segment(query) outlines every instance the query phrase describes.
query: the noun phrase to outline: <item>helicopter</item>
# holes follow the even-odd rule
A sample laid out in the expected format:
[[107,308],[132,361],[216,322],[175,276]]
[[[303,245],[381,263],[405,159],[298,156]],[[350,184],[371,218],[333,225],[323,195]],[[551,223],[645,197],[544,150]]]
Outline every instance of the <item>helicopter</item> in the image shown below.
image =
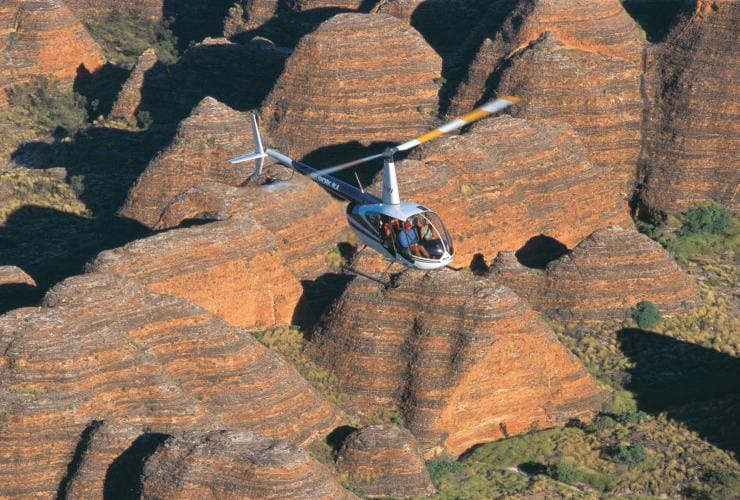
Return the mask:
[[[363,244],[377,252],[392,264],[397,262],[406,267],[427,271],[449,266],[454,256],[454,247],[452,239],[440,217],[433,211],[423,205],[409,201],[401,201],[398,187],[394,157],[398,153],[408,151],[424,143],[473,123],[519,102],[519,97],[502,96],[484,104],[467,114],[449,122],[414,139],[386,149],[382,152],[323,169],[316,169],[275,150],[264,147],[255,114],[251,114],[251,121],[255,150],[228,160],[232,164],[248,161],[256,161],[253,176],[259,177],[262,173],[265,158],[270,157],[282,165],[310,178],[331,194],[350,203],[345,210],[349,226]],[[381,199],[365,191],[358,179],[358,188],[331,175],[340,171],[375,160],[383,158],[383,174]],[[346,270],[385,284],[378,279],[345,265]]]

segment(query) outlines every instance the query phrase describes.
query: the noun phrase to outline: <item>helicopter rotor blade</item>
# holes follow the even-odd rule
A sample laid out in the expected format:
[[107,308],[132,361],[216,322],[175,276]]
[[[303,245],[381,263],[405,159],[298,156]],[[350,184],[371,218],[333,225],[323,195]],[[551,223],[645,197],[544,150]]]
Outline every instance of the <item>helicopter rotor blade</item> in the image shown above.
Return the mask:
[[432,140],[444,134],[454,131],[513,105],[521,101],[519,98],[511,96],[503,96],[496,99],[492,100],[470,112],[416,138],[389,149],[383,152],[354,160],[324,169],[312,174],[313,178],[323,175],[327,175],[364,163],[377,159],[385,157],[390,157],[397,152],[406,151]]
[[432,140],[444,134],[454,131],[504,109],[519,102],[519,98],[511,96],[504,96],[493,100],[492,100],[470,112],[435,129],[426,133],[415,139],[406,142],[394,148],[398,152],[409,150],[424,143]]
[[324,169],[312,174],[312,177],[316,177],[322,175],[328,175],[357,165],[387,156],[387,154],[384,150],[384,152],[372,155],[334,166]]

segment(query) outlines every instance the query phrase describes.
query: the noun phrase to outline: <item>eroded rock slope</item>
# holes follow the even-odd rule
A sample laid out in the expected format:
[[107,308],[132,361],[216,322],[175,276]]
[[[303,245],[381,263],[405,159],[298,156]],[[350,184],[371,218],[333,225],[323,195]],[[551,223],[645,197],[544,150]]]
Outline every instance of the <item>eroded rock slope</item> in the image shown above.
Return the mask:
[[407,427],[417,437],[426,455],[445,448],[457,455],[476,444],[524,432],[536,422],[540,428],[563,424],[570,418],[588,417],[600,409],[605,396],[577,359],[566,350],[534,311],[509,289],[471,275],[444,270],[434,273],[407,273],[402,276],[398,288],[385,290],[369,280],[355,279],[315,331],[309,351],[319,363],[335,372],[344,390],[349,393],[360,410],[371,411],[380,407],[397,407],[402,411]]

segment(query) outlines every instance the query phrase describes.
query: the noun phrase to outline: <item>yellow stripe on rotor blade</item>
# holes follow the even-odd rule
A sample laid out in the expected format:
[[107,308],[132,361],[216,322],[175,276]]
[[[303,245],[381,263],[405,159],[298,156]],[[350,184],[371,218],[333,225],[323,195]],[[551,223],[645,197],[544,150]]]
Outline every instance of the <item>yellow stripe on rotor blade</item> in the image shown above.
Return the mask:
[[487,116],[492,113],[486,110],[479,108],[461,117],[460,116],[460,120],[470,123],[474,122]]
[[497,97],[511,102],[514,104],[516,104],[520,102],[521,100],[522,99],[514,96],[503,95],[501,96]]
[[435,129],[417,138],[417,141],[421,144],[443,135],[443,131],[439,129]]

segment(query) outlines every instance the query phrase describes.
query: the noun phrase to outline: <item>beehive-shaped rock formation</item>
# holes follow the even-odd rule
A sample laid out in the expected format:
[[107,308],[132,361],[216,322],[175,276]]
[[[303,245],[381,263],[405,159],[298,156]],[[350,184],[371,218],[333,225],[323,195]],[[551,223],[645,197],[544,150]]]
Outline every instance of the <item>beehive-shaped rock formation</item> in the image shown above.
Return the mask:
[[619,227],[611,227],[597,231],[582,242],[571,252],[549,263],[544,271],[524,268],[512,254],[498,256],[491,269],[493,278],[517,291],[537,310],[567,319],[589,320],[624,319],[629,313],[629,309],[642,301],[652,301],[663,314],[676,313],[696,303],[698,291],[693,283],[657,242],[634,230],[626,230]]
[[298,280],[285,265],[271,234],[249,217],[237,216],[228,220],[165,232],[133,242],[121,248],[102,252],[88,268],[93,271],[114,273],[135,278],[157,292],[184,298],[216,314],[233,325],[250,328],[265,327],[277,324],[290,324],[295,307],[303,291]]
[[371,142],[402,141],[413,137],[426,130],[437,107],[438,81],[441,71],[441,59],[426,43],[420,34],[403,22],[389,15],[348,13],[334,16],[301,40],[272,91],[261,108],[266,127],[274,142],[288,146],[291,154],[298,158],[320,148],[356,142],[366,145]]
[[151,227],[156,225],[165,207],[178,195],[200,182],[212,181],[239,186],[253,172],[254,165],[247,163],[232,165],[227,160],[245,151],[244,132],[252,129],[249,114],[236,111],[208,96],[202,101],[188,118],[182,122],[172,143],[150,163],[130,191],[124,205],[120,211],[121,215],[135,219]]
[[740,210],[738,191],[740,179],[740,96],[737,83],[740,79],[740,55],[736,49],[740,42],[740,3],[733,1],[710,1],[700,0],[674,29],[664,44],[658,47],[648,70],[648,88],[653,93],[645,152],[641,160],[645,186],[641,193],[642,200],[647,207],[670,213],[680,213],[708,200],[714,200],[735,211]]
[[268,499],[308,498],[317,499],[343,499],[358,498],[341,487],[328,470],[308,453],[285,442],[263,437],[251,432],[230,432],[226,431],[206,432],[191,431],[178,434],[169,438],[146,462],[142,482],[142,498],[214,499],[219,498]]
[[407,273],[401,276],[398,288],[385,290],[369,280],[354,279],[315,331],[309,351],[320,364],[334,371],[342,386],[361,410],[372,411],[380,407],[400,407],[407,426],[417,438],[428,455],[445,448],[457,455],[475,444],[523,432],[536,422],[541,428],[562,424],[571,418],[587,417],[598,411],[604,398],[602,392],[577,359],[564,348],[535,312],[510,290],[469,274],[443,270],[433,273]]
[[149,48],[138,58],[137,62],[123,86],[109,115],[113,118],[119,118],[131,120],[135,119],[136,113],[142,101],[142,91],[147,73],[155,66],[158,61],[156,53],[153,49]]
[[28,81],[35,77],[58,78],[71,85],[81,65],[91,72],[97,69],[105,62],[98,46],[77,19],[61,0],[21,0],[0,8],[0,64],[0,88],[4,88],[15,83]]
[[[640,126],[642,111],[640,80],[643,43],[639,34],[639,28],[617,0],[590,1],[586,0],[521,0],[500,26],[495,25],[487,32],[485,24],[470,36],[477,41],[481,29],[484,35],[474,60],[465,79],[453,97],[451,111],[455,113],[467,110],[482,98],[491,96],[494,92],[516,95],[525,101],[516,111],[518,116],[541,118],[552,124],[569,124],[583,137],[595,163],[608,167],[605,177],[628,198],[634,183],[637,159],[640,149]],[[492,5],[493,19],[501,16],[501,5]]]
[[413,200],[439,212],[455,242],[455,265],[466,266],[477,252],[491,258],[500,250],[516,251],[531,238],[540,234],[547,234],[571,248],[598,228],[613,224],[631,225],[625,202],[604,182],[602,170],[592,165],[582,144],[567,127],[546,126],[538,122],[504,116],[483,121],[466,134],[437,140],[414,155],[422,161],[407,160],[398,165],[401,198]]
[[245,332],[235,328],[201,308],[179,298],[156,294],[134,281],[113,275],[96,273],[70,278],[49,290],[41,308],[17,309],[0,317],[0,380],[4,381],[0,389],[0,433],[3,437],[3,452],[0,456],[0,496],[54,496],[85,430],[95,420],[110,420],[164,434],[191,429],[247,429],[301,443],[336,426],[336,412],[285,362]]
[[368,426],[354,432],[346,438],[338,454],[337,467],[340,473],[346,474],[351,485],[365,497],[392,497],[399,498],[428,496],[435,492],[418,443],[409,430],[389,424]]

